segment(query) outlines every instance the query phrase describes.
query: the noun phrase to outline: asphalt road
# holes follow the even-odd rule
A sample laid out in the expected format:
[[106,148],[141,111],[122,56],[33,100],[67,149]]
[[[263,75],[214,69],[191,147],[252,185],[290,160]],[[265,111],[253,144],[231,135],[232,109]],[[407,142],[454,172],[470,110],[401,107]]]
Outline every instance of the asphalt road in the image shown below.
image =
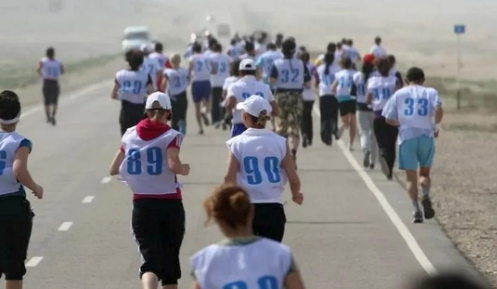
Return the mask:
[[[108,176],[108,167],[120,143],[118,121],[119,103],[109,98],[112,84],[110,80],[65,96],[62,100],[56,128],[46,124],[41,108],[25,109],[18,131],[35,143],[30,159],[30,170],[35,178],[45,189],[45,198],[40,201],[30,197],[36,214],[34,229],[27,262],[29,266],[25,288],[49,289],[58,288],[86,289],[90,288],[127,289],[140,287],[137,274],[140,258],[130,233],[131,193],[126,186]],[[299,171],[306,200],[301,207],[291,203],[288,191],[286,209],[288,221],[284,242],[293,249],[308,288],[397,288],[413,273],[454,266],[473,273],[473,269],[458,252],[434,220],[423,224],[411,224],[411,205],[404,190],[398,183],[386,181],[379,171],[364,172],[358,164],[360,152],[348,153],[341,142],[330,148],[321,144],[317,136],[313,147],[299,151]],[[208,128],[203,136],[196,135],[197,130],[190,105],[188,134],[185,139],[181,154],[183,161],[191,164],[191,176],[180,178],[184,185],[184,201],[187,214],[187,229],[181,253],[183,275],[179,288],[191,288],[192,282],[188,261],[191,255],[204,246],[220,240],[221,236],[215,226],[205,228],[202,202],[213,187],[222,181],[226,165],[227,150],[224,143],[229,133]],[[313,127],[318,131],[318,117]]]

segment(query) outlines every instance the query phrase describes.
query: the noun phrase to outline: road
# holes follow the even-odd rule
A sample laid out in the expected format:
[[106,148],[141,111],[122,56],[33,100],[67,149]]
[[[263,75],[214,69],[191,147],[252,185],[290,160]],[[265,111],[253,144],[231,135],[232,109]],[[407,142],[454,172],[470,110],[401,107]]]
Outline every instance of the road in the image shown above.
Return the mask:
[[[139,254],[130,233],[131,193],[122,183],[108,177],[108,167],[120,143],[118,121],[119,103],[109,98],[111,80],[65,96],[62,100],[56,128],[49,126],[40,108],[26,108],[18,131],[33,141],[34,145],[29,167],[35,179],[45,188],[45,198],[41,201],[30,198],[36,214],[34,229],[27,262],[29,266],[25,288],[49,289],[56,288],[86,289],[90,288],[127,289],[140,287],[138,279]],[[422,224],[411,224],[411,205],[404,190],[398,183],[386,181],[379,171],[363,172],[358,163],[360,152],[348,153],[341,142],[325,148],[316,137],[314,147],[299,151],[299,171],[306,200],[301,207],[290,202],[288,191],[286,209],[288,221],[284,242],[293,249],[308,288],[397,288],[413,273],[454,266],[476,274],[447,238],[438,224],[433,221]],[[213,187],[222,181],[226,165],[227,150],[224,143],[229,133],[208,128],[205,135],[198,136],[190,105],[189,128],[181,153],[183,161],[192,164],[191,176],[180,178],[184,183],[184,201],[187,214],[187,229],[181,253],[183,275],[179,288],[191,288],[192,282],[188,261],[191,255],[204,246],[220,240],[221,236],[215,226],[205,227],[202,202]],[[314,130],[318,131],[318,122],[315,116]]]

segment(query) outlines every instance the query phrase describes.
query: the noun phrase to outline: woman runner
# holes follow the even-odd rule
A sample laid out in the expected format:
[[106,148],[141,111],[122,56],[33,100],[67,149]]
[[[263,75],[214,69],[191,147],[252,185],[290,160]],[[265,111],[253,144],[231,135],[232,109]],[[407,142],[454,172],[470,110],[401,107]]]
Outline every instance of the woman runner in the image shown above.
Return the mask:
[[223,130],[225,130],[229,127],[230,129],[232,126],[232,111],[226,109],[227,95],[229,86],[240,79],[239,68],[241,60],[239,59],[234,59],[232,63],[231,61],[230,68],[230,77],[226,78],[223,85],[223,91],[222,98],[223,96],[223,101],[221,104],[222,108],[223,106],[224,122],[222,126]]
[[186,134],[186,117],[188,105],[187,94],[187,90],[190,81],[190,77],[187,69],[180,66],[181,62],[181,58],[180,54],[174,54],[171,59],[172,68],[166,68],[164,71],[164,76],[162,84],[162,91],[167,92],[170,97],[172,106],[172,113],[171,128],[180,132],[184,135]]
[[327,52],[324,57],[324,64],[321,64],[317,69],[318,78],[316,82],[319,92],[319,102],[321,126],[321,140],[327,145],[332,146],[332,136],[333,134],[338,141],[338,112],[339,106],[338,101],[331,89],[331,84],[333,84],[335,80],[335,74],[340,70],[339,66],[334,64],[334,52]]
[[[304,86],[302,94],[303,100],[303,108],[301,124],[302,142],[303,149],[304,147],[305,149],[308,145],[311,146],[313,141],[313,122],[312,111],[315,99],[312,87],[306,87]],[[316,69],[314,65],[309,63],[310,60],[310,56],[308,52],[304,52],[300,55],[301,59],[307,67],[309,72],[312,76],[315,75],[315,71]]]
[[29,202],[26,197],[24,186],[31,190],[38,199],[42,199],[44,191],[32,178],[27,168],[28,158],[32,148],[32,142],[15,131],[20,118],[21,106],[18,96],[13,91],[2,91],[0,95],[0,177],[0,278],[5,275],[6,282],[5,289],[21,289],[23,285],[23,277],[26,273],[25,262],[32,229],[33,214]]
[[281,197],[284,192],[286,182],[289,181],[293,201],[300,205],[303,201],[303,196],[300,192],[301,186],[289,148],[286,143],[286,139],[266,128],[266,123],[269,119],[272,108],[268,101],[259,95],[252,95],[243,102],[237,103],[236,108],[243,111],[242,118],[247,130],[227,141],[229,149],[229,162],[228,169],[225,179],[225,183],[238,184],[245,188],[248,192],[252,201],[255,205],[255,213],[253,223],[253,234],[281,242],[284,234],[286,219]]
[[140,268],[140,278],[144,289],[156,289],[161,279],[163,288],[176,289],[181,273],[179,258],[180,249],[185,231],[185,213],[182,201],[180,185],[177,179],[177,175],[189,175],[190,168],[188,164],[182,164],[179,157],[182,135],[169,127],[167,123],[171,118],[171,103],[169,97],[161,92],[156,92],[147,97],[146,107],[146,117],[135,126],[128,129],[122,139],[122,144],[115,157],[110,169],[110,174],[115,175],[119,174],[133,192],[132,230],[141,254],[143,262]]
[[290,249],[286,246],[268,239],[255,237],[252,228],[252,220],[254,216],[254,207],[250,202],[250,198],[246,190],[238,186],[230,185],[224,185],[216,189],[204,202],[204,207],[207,214],[207,225],[210,220],[214,219],[223,234],[227,239],[221,243],[209,245],[195,254],[191,259],[192,275],[195,280],[193,289],[230,289],[253,288],[273,288],[304,289],[305,286]]
[[56,124],[55,116],[57,109],[58,100],[60,92],[59,79],[60,75],[64,74],[64,67],[61,61],[55,59],[55,52],[54,48],[50,47],[46,51],[46,57],[42,58],[39,63],[38,69],[38,73],[43,79],[43,85],[42,89],[44,98],[45,112],[46,112],[47,122],[55,126]]
[[125,133],[127,129],[134,126],[143,118],[144,106],[146,98],[148,93],[152,93],[154,89],[152,79],[146,71],[140,69],[143,63],[144,57],[140,50],[132,50],[125,53],[125,58],[129,65],[129,68],[121,70],[116,73],[114,86],[110,98],[121,101],[121,109],[119,119],[121,135]]

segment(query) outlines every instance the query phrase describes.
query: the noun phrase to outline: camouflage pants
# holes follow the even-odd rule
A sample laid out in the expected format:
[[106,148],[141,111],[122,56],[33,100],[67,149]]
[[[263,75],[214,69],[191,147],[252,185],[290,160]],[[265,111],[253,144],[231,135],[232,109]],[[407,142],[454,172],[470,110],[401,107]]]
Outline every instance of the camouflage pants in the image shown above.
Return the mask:
[[302,92],[276,92],[275,97],[279,107],[279,120],[277,124],[277,133],[284,137],[294,137],[299,138],[300,132],[300,127],[302,115],[303,107]]

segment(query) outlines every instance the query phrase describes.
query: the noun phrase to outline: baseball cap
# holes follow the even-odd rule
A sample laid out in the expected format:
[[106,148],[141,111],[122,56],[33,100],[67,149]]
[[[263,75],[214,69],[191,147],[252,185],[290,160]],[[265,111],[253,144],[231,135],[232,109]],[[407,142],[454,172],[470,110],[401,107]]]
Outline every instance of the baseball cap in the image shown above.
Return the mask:
[[254,61],[251,59],[247,58],[245,59],[244,59],[240,62],[239,69],[241,71],[255,71],[256,69]]
[[162,92],[154,92],[147,97],[145,109],[154,109],[153,105],[154,101],[159,103],[161,109],[167,110],[171,110],[172,109],[170,97],[166,94]]
[[236,109],[243,110],[249,114],[255,117],[259,117],[264,114],[268,115],[272,112],[272,108],[268,101],[264,98],[258,95],[253,95],[249,97],[243,102],[241,102],[236,105]]
[[375,58],[374,54],[365,54],[363,58],[363,62],[365,63],[372,64],[374,62]]

